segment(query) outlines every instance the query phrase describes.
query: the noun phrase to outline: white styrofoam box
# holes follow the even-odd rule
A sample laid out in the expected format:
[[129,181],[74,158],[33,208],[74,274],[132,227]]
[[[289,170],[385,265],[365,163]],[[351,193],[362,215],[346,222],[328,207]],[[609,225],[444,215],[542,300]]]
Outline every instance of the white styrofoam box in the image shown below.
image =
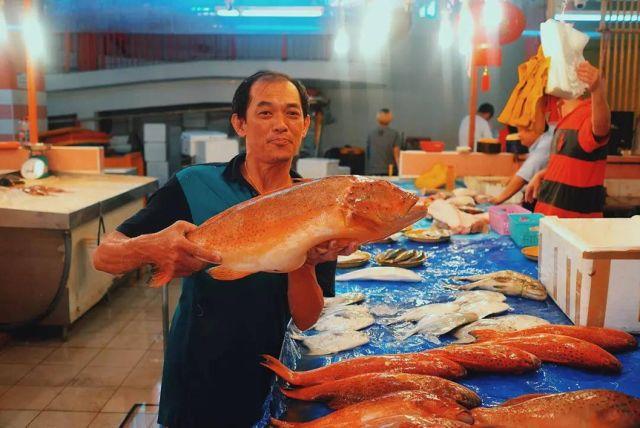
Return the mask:
[[332,175],[336,175],[337,168],[339,167],[339,159],[313,158],[302,158],[297,160],[297,171],[303,178],[320,178]]
[[169,163],[165,161],[166,162],[146,162],[146,168],[147,176],[155,177],[160,178],[168,178],[170,173],[169,168]]
[[577,325],[602,326],[621,329],[640,334],[640,216],[629,218],[581,219],[560,219],[553,216],[541,219],[539,241],[539,278],[545,286],[550,295],[567,316]]
[[145,123],[143,130],[143,140],[146,142],[166,142],[166,125],[162,123]]
[[[182,154],[193,156],[197,156],[200,142],[214,140],[226,140],[227,136],[225,133],[213,131],[186,131],[181,134],[182,150]],[[196,160],[196,162],[204,162]]]
[[[481,194],[495,197],[501,194],[509,181],[509,177],[487,176],[466,176],[463,180],[467,188],[474,190]],[[504,202],[504,204],[514,204],[518,205],[521,204],[524,198],[524,191],[522,190],[514,194],[511,198]]]
[[150,162],[163,162],[167,160],[167,147],[166,143],[158,142],[144,142],[144,157],[145,161]]
[[351,170],[350,167],[346,166],[338,166],[336,172],[338,173],[335,175],[349,175],[351,174]]
[[238,140],[225,138],[226,139],[214,139],[200,142],[196,157],[197,163],[226,162],[230,161],[233,157],[238,155],[240,149]]

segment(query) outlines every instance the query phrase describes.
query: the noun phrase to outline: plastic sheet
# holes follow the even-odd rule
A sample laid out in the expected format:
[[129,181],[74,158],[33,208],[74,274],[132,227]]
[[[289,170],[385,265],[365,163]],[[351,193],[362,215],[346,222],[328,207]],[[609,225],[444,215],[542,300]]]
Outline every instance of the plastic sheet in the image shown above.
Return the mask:
[[[357,290],[368,295],[365,304],[370,306],[387,305],[402,310],[424,304],[451,301],[456,292],[444,287],[451,277],[490,272],[505,269],[510,269],[537,277],[537,264],[525,258],[509,237],[490,233],[477,235],[453,236],[451,242],[432,245],[411,242],[404,238],[398,243],[367,245],[363,249],[374,254],[398,246],[427,251],[428,257],[424,267],[413,269],[425,278],[422,283],[409,283],[358,281],[336,283],[336,294]],[[563,392],[591,388],[602,388],[616,390],[640,397],[640,351],[636,351],[617,355],[624,367],[620,375],[604,375],[545,363],[538,371],[522,375],[470,375],[459,382],[476,391],[481,397],[486,407],[523,394],[538,392],[546,393]],[[402,342],[394,336],[408,326],[399,324],[388,326],[377,323],[365,330],[370,335],[370,343],[351,350],[332,355],[320,357],[305,356],[305,346],[287,337],[282,350],[281,360],[292,369],[308,370],[353,357],[375,354],[415,352],[449,344],[455,339],[449,335],[441,336],[442,345],[430,344],[422,335],[415,335]],[[537,316],[556,324],[572,324],[550,298],[543,302],[508,296],[507,303],[513,308],[510,314],[527,314]],[[310,420],[330,412],[324,405],[286,400],[275,387],[271,406],[272,414],[280,415],[286,411],[286,420]],[[430,223],[423,220],[417,227],[427,227]],[[339,269],[338,273],[350,271]],[[382,321],[386,317],[375,317]]]

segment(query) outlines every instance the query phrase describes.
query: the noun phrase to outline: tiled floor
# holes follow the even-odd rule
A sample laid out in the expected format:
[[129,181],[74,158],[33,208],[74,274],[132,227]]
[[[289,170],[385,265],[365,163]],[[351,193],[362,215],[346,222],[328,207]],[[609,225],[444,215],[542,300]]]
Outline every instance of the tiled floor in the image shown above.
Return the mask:
[[[109,299],[98,304],[72,326],[67,342],[40,330],[15,339],[0,351],[0,428],[33,427],[62,428],[103,427],[118,427],[136,403],[158,404],[163,359],[162,344],[161,290],[142,286],[122,288],[112,291]],[[139,413],[130,427],[154,427],[157,407],[150,406]],[[179,285],[175,281],[170,287],[171,313],[175,307],[179,292]]]

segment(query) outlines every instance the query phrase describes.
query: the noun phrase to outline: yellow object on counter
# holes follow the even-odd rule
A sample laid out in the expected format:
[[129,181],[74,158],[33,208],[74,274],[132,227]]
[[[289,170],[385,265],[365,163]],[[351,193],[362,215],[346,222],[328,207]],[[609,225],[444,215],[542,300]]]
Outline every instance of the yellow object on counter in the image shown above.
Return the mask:
[[498,119],[499,122],[512,126],[522,128],[539,133],[544,132],[545,125],[544,106],[544,92],[547,82],[550,59],[543,55],[541,48],[539,48],[537,54],[518,67],[519,80],[504,108]]
[[415,179],[415,184],[416,188],[421,189],[435,189],[444,186],[447,182],[447,167],[441,163],[437,163],[424,173]]

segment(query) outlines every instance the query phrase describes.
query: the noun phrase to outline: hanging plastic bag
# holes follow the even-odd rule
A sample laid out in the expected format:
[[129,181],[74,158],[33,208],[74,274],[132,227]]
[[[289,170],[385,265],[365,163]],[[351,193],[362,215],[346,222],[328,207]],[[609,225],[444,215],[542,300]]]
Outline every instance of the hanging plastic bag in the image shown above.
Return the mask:
[[575,99],[582,95],[588,86],[580,81],[577,76],[576,68],[578,64],[584,61],[583,51],[590,38],[587,35],[575,29],[569,24],[550,19],[540,25],[540,34],[543,54],[551,59],[545,93],[565,99]]

